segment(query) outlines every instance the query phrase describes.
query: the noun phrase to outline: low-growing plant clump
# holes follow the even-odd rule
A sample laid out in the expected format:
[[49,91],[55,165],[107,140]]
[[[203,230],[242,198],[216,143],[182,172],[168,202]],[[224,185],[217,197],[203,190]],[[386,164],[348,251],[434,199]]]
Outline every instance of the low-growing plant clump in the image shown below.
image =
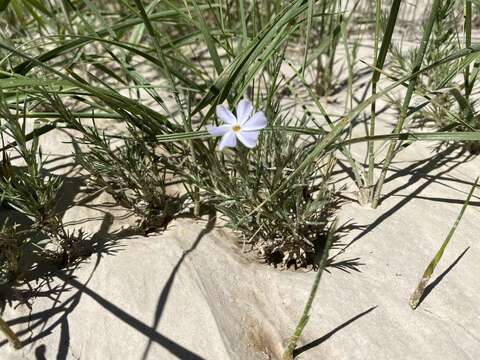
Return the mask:
[[[412,119],[408,125],[410,129],[421,128],[432,129],[438,131],[461,132],[478,131],[480,127],[479,117],[476,108],[478,99],[470,97],[478,75],[478,69],[470,70],[470,65],[466,65],[463,73],[459,72],[465,65],[460,58],[445,62],[443,60],[462,49],[462,27],[469,22],[469,15],[459,3],[449,0],[442,3],[437,12],[431,35],[431,44],[425,52],[425,61],[427,65],[440,63],[429,71],[419,77],[416,92],[423,100],[412,114]],[[418,48],[408,48],[407,44],[413,40],[407,38],[392,46],[391,53],[392,63],[391,67],[393,75],[398,78],[403,77],[414,68]],[[460,146],[471,153],[477,155],[480,151],[480,141],[445,141],[444,144]],[[471,46],[471,27],[466,29],[465,46]],[[400,106],[398,97],[390,96],[391,102],[398,107]],[[454,78],[453,74],[458,74]]]
[[77,146],[76,156],[77,162],[89,173],[90,186],[97,190],[105,191],[111,195],[118,204],[132,211],[139,219],[139,229],[146,233],[153,231],[164,229],[172,218],[181,210],[183,198],[177,195],[167,193],[166,183],[173,179],[171,160],[163,154],[159,153],[156,145],[135,137],[137,133],[129,133],[133,138],[125,137],[122,144],[114,146],[106,134],[101,134],[97,128],[82,128],[80,124],[76,123],[77,128],[82,129],[83,135],[78,142],[88,147],[89,151],[83,151]]
[[[51,1],[0,0],[0,57],[0,129],[2,136],[0,190],[2,209],[28,222],[24,224],[15,217],[2,219],[0,230],[0,287],[29,286],[29,273],[46,261],[52,270],[71,265],[92,254],[92,241],[81,229],[66,227],[60,205],[64,178],[50,170],[38,141],[60,128],[72,138],[72,156],[95,192],[105,192],[138,219],[138,229],[145,234],[164,231],[175,217],[193,207],[192,218],[201,219],[202,209],[209,206],[235,234],[244,251],[254,251],[263,262],[285,268],[314,267],[318,272],[299,323],[283,357],[290,359],[307,322],[323,269],[330,265],[328,255],[338,234],[335,217],[344,199],[374,208],[381,206],[394,159],[411,144],[420,141],[454,144],[475,155],[480,153],[480,118],[478,108],[477,80],[480,69],[480,48],[474,39],[477,1],[435,0],[413,5],[399,0],[366,2],[345,0],[227,1],[170,0],[166,1],[123,0],[119,2],[87,0]],[[16,348],[21,343],[0,316],[0,329]],[[379,110],[380,101],[395,105],[399,114]],[[405,49],[398,34],[408,32],[409,48]],[[429,269],[418,291],[419,296],[434,269]],[[437,265],[451,234],[433,261]],[[474,191],[474,186],[461,212],[460,219]],[[418,17],[417,5],[425,9],[425,15]],[[380,124],[392,127],[380,133]]]
[[2,202],[28,218],[32,221],[31,232],[36,239],[36,245],[41,248],[45,256],[60,264],[68,264],[89,254],[85,246],[82,231],[75,233],[65,228],[58,208],[59,195],[63,184],[62,177],[45,172],[43,155],[36,136],[28,143],[25,123],[21,124],[17,117],[4,104],[2,114],[4,120],[3,124],[5,131],[2,135],[5,148],[5,140],[8,136],[15,143],[20,162],[19,166],[13,166],[10,157],[5,150],[3,151],[2,172],[0,178],[0,191]]
[[[294,179],[292,175],[301,164],[310,157],[316,143],[323,135],[306,136],[299,134],[290,134],[280,131],[271,131],[253,135],[258,137],[256,146],[250,150],[243,144],[237,147],[223,152],[215,151],[213,143],[205,144],[197,143],[193,150],[196,156],[191,156],[183,164],[183,174],[189,183],[201,189],[201,197],[223,215],[229,227],[240,232],[244,250],[248,248],[257,251],[262,259],[269,263],[278,263],[285,267],[290,265],[303,266],[313,264],[316,255],[324,246],[330,223],[338,202],[331,181],[331,175],[336,160],[331,156],[318,156],[308,163]],[[298,120],[292,120],[275,112],[270,105],[265,116],[262,111],[252,115],[252,119],[263,117],[270,119],[269,126],[277,128],[290,126],[300,128],[308,123],[308,116]],[[242,100],[247,106],[251,107],[249,100]],[[235,116],[239,117],[239,105]],[[248,120],[244,125],[248,129]],[[221,111],[228,111],[220,106]],[[218,145],[222,146],[223,138]]]

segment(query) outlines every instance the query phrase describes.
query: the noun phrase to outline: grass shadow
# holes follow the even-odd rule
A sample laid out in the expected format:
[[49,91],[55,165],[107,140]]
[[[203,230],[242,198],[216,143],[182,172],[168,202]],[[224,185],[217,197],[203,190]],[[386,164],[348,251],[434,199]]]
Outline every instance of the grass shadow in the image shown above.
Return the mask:
[[[421,163],[425,164],[419,168],[417,163],[406,169],[401,170],[388,178],[388,182],[392,180],[396,177],[403,176],[410,174],[410,179],[404,184],[400,185],[382,198],[382,202],[386,199],[394,195],[398,192],[415,184],[423,178],[425,181],[394,205],[379,216],[370,224],[350,241],[339,253],[340,254],[374,229],[406,205],[412,200],[418,197],[419,194],[430,185],[437,182],[441,177],[458,167],[463,162],[459,161],[443,169],[434,175],[426,176],[434,170],[445,166],[453,160],[452,158],[447,156],[453,149],[449,150],[436,155],[429,159]],[[452,157],[456,159],[460,155]],[[458,201],[464,202],[463,199]],[[474,185],[471,182],[470,186]]]
[[313,341],[294,350],[293,354],[294,358],[299,355],[315,347],[320,345],[326,341],[338,332],[351,324],[357,320],[368,314],[377,308],[377,306],[374,306],[357,315],[345,322],[335,328],[323,336]]
[[[202,238],[207,234],[213,230],[216,223],[216,213],[212,208],[208,215],[208,219],[205,228],[201,230],[197,237],[190,248],[184,252],[173,269],[162,290],[159,297],[157,304],[156,309],[152,326],[153,329],[156,329],[159,323],[164,310],[171,290],[176,276],[181,266],[185,260],[188,255],[195,250]],[[144,360],[148,359],[147,358],[153,342],[153,339],[149,339],[149,341],[143,353],[142,358]]]
[[467,247],[457,258],[453,263],[432,282],[428,285],[426,287],[421,297],[417,306],[417,307],[420,306],[425,299],[433,290],[445,277],[458,263],[468,251],[471,247]]

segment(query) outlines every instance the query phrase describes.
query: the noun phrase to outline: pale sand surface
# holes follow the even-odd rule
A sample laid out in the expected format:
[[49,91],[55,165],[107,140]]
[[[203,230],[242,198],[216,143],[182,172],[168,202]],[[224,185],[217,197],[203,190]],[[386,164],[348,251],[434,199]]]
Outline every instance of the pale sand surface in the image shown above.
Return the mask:
[[[26,306],[7,310],[5,316],[28,344],[21,350],[14,353],[2,340],[0,350],[0,360],[32,359],[277,359],[300,314],[315,274],[311,272],[282,271],[250,261],[240,251],[232,233],[222,228],[220,219],[198,220],[182,217],[173,221],[164,233],[144,238],[123,236],[121,228],[134,223],[132,218],[122,218],[122,210],[99,206],[111,200],[105,194],[66,210],[65,221],[90,219],[77,225],[105,241],[104,252],[95,254],[72,272],[62,272],[50,286],[54,294],[35,298],[31,312]],[[362,208],[354,203],[346,203],[340,212],[340,224],[350,220],[353,227],[340,241],[351,246],[333,260],[336,264],[323,277],[310,321],[300,341],[300,359],[478,359],[480,355],[480,290],[479,199],[475,196],[433,277],[433,289],[414,313],[409,307],[408,299],[424,269],[450,229],[478,171],[479,159],[466,162],[457,152],[436,154],[425,144],[416,143],[400,154],[393,167],[404,174],[386,183],[385,194],[392,193],[378,210]],[[68,137],[57,133],[42,140],[51,153],[68,154]],[[69,186],[74,194],[84,188],[76,180],[75,170],[67,167],[60,170],[69,174]],[[338,264],[351,264],[356,268],[343,272]],[[69,196],[65,198],[78,201],[86,195]],[[52,156],[52,164],[65,163]],[[48,292],[50,287],[44,286],[41,291]],[[117,236],[107,235],[117,231]]]
[[[134,224],[134,219],[125,217],[125,211],[111,205],[112,199],[104,193],[88,198],[78,169],[66,155],[71,154],[70,137],[59,131],[41,138],[45,152],[50,154],[48,167],[67,176],[64,198],[65,205],[78,204],[65,210],[64,220],[105,242],[101,250],[74,270],[61,273],[50,286],[43,286],[39,297],[35,299],[31,310],[24,306],[6,310],[5,316],[28,345],[16,353],[0,340],[0,360],[41,359],[83,359],[90,360],[121,359],[242,359],[262,360],[278,358],[302,311],[315,274],[311,272],[282,271],[252,261],[251,255],[242,254],[233,233],[222,228],[222,220],[206,216],[200,221],[183,216],[173,221],[164,233],[147,237],[128,237],[125,228]],[[409,309],[408,300],[425,268],[449,231],[478,173],[480,159],[467,160],[457,151],[434,152],[430,143],[411,145],[396,158],[384,189],[388,197],[378,210],[363,208],[352,202],[346,202],[339,213],[341,225],[349,221],[350,228],[339,241],[348,248],[333,259],[334,265],[324,274],[310,320],[300,340],[298,359],[480,359],[480,294],[479,193],[475,196],[432,279],[429,293],[416,311]],[[348,184],[342,194],[353,198],[355,188],[342,172],[339,176],[339,185]],[[353,148],[358,158],[363,158],[364,143]],[[343,113],[343,104],[328,105],[336,113]],[[378,133],[386,133],[391,127],[380,122]],[[355,135],[363,135],[362,124],[354,129]],[[360,49],[363,60],[372,50]],[[294,106],[301,106],[302,96],[293,100]],[[330,256],[335,256],[343,246],[339,244]],[[319,112],[312,106],[308,107],[315,114]]]

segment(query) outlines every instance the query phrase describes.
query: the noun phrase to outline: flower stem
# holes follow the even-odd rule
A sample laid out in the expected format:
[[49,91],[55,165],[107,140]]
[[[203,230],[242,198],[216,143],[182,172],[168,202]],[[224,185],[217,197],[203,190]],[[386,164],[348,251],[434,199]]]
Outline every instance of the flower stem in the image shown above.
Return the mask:
[[308,299],[303,312],[302,316],[299,321],[295,329],[294,334],[290,338],[288,342],[287,347],[282,357],[282,360],[293,360],[293,353],[296,347],[298,339],[299,339],[309,319],[310,315],[310,310],[312,306],[313,302],[315,298],[323,271],[327,264],[329,251],[331,247],[336,227],[336,220],[332,225],[329,232],[325,246],[320,260],[318,264],[318,270]]
[[[464,23],[465,43],[465,47],[468,48],[471,46],[472,28],[472,2],[469,0],[464,0]],[[470,84],[470,65],[465,66],[464,74],[465,96],[468,99],[472,90],[473,85]]]
[[0,330],[5,336],[8,340],[14,349],[20,349],[22,345],[19,339],[13,331],[3,319],[0,315]]
[[[375,12],[376,16],[375,21],[375,41],[374,46],[375,70],[372,77],[372,96],[376,96],[377,92],[377,84],[380,79],[380,71],[384,66],[388,51],[391,46],[391,42],[396,23],[401,2],[401,0],[394,0],[391,6],[385,31],[382,42],[379,49],[378,45],[381,32],[381,13],[382,0],[375,0],[376,7]],[[374,199],[374,181],[375,159],[375,150],[373,141],[367,142],[368,163],[367,186],[367,192],[365,195],[369,197],[364,202],[373,203]],[[376,114],[376,101],[374,100],[371,105],[371,116],[370,127],[368,133],[369,136],[375,136]]]
[[193,214],[195,218],[199,218],[200,216],[200,194],[198,186],[194,186],[194,205]]

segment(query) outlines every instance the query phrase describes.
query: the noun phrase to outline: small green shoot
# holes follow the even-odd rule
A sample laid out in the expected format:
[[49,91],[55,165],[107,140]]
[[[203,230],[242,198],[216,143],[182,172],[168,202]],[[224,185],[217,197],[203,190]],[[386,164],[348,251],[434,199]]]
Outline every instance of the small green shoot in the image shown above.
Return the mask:
[[293,360],[293,353],[296,347],[298,341],[304,329],[307,324],[310,317],[310,311],[318,289],[322,274],[328,262],[328,255],[333,242],[334,236],[336,232],[336,221],[334,221],[329,232],[325,246],[319,262],[318,263],[318,270],[313,284],[311,289],[310,294],[304,309],[302,316],[298,322],[294,332],[288,342],[287,347],[282,357],[282,360]]
[[442,245],[426,269],[417,287],[412,295],[410,299],[410,306],[414,311],[418,306],[419,304],[425,289],[437,265],[441,259],[445,250],[447,246],[454,234],[458,225],[462,218],[476,187],[478,183],[479,178],[477,176],[475,183],[470,191],[456,220]]

